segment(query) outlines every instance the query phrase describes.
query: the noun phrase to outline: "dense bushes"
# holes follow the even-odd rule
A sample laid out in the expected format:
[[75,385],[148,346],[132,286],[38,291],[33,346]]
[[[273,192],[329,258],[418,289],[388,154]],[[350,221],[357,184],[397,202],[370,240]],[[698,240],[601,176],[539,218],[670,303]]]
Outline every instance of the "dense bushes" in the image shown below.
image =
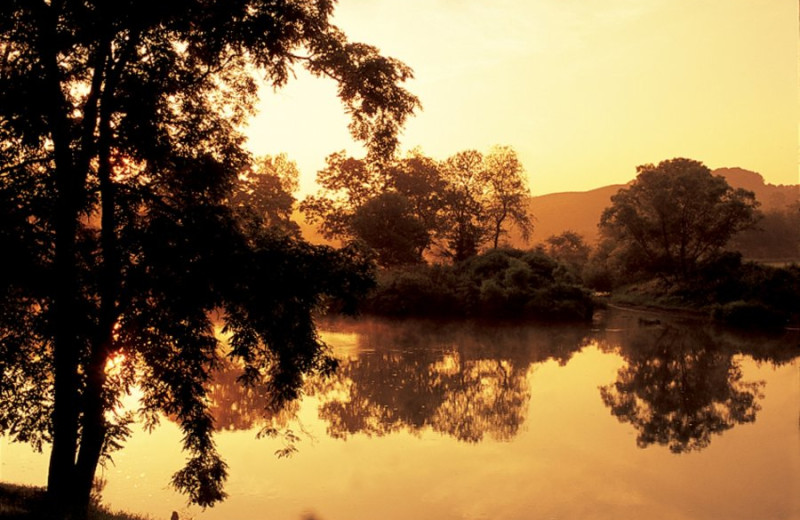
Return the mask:
[[424,265],[385,272],[379,278],[378,287],[366,301],[366,312],[386,315],[405,316],[467,317],[499,319],[531,319],[545,321],[562,321],[589,320],[594,309],[589,293],[578,285],[565,267],[540,252],[526,252],[510,249],[496,249],[454,265]]
[[800,324],[800,267],[795,264],[781,269],[753,262],[743,262],[740,253],[725,253],[704,264],[691,279],[672,288],[670,294],[691,307],[709,310],[713,319],[726,325],[742,328],[769,329],[782,328],[788,324]]

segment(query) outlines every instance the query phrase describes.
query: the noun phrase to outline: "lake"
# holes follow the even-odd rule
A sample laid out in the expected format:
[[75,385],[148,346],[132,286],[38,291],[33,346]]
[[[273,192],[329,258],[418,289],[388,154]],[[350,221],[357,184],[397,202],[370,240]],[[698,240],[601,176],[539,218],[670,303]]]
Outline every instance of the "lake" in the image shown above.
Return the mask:
[[[323,320],[320,334],[342,362],[336,375],[325,381],[310,381],[304,398],[270,421],[262,418],[263,397],[232,386],[234,372],[220,374],[212,390],[219,432],[218,447],[229,465],[228,500],[208,510],[187,506],[185,498],[168,488],[169,477],[183,464],[178,427],[166,420],[150,435],[138,429],[102,474],[107,483],[102,497],[111,507],[167,519],[174,510],[185,520],[291,519],[295,520],[414,519],[800,519],[800,364],[800,337],[796,331],[777,337],[749,336],[718,330],[698,322],[613,308],[599,314],[592,326],[555,327],[458,323]],[[46,482],[47,456],[3,439],[0,449],[0,480],[41,485]],[[264,427],[277,427],[282,433],[276,437],[255,438]]]

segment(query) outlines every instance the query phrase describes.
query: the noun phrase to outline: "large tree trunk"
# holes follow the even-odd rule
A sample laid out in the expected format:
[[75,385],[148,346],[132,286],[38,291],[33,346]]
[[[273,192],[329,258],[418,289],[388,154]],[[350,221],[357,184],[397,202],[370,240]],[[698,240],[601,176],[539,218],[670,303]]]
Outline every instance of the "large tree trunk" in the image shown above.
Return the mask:
[[88,367],[87,385],[84,391],[84,405],[80,446],[75,473],[75,485],[71,502],[71,511],[77,519],[85,518],[87,514],[96,471],[101,455],[107,432],[107,427],[104,414],[105,408],[103,392],[106,379],[105,370],[106,358],[105,354],[107,350],[104,343],[96,346],[97,351],[92,355],[92,360]]
[[105,415],[107,400],[104,394],[107,379],[106,364],[113,345],[113,330],[118,317],[117,299],[120,286],[120,263],[116,230],[117,224],[115,209],[116,199],[115,186],[111,179],[111,132],[109,121],[108,103],[104,101],[100,115],[98,147],[98,175],[100,183],[101,205],[101,245],[103,262],[100,280],[100,323],[93,344],[87,371],[80,449],[77,464],[77,488],[73,506],[77,518],[83,518],[87,515],[94,478],[108,431]]
[[57,19],[51,7],[40,3],[38,44],[41,56],[47,95],[43,101],[47,106],[48,119],[54,148],[57,197],[54,216],[55,250],[54,270],[53,319],[54,402],[52,418],[53,441],[48,474],[48,492],[55,518],[67,517],[73,489],[78,430],[79,402],[79,384],[78,365],[81,348],[77,312],[79,297],[76,252],[79,204],[82,186],[75,180],[80,177],[76,170],[70,143],[70,131],[67,115],[68,106],[61,85],[57,52],[55,48]]
[[80,346],[76,329],[75,311],[77,300],[76,296],[75,241],[76,219],[68,204],[60,197],[57,212],[55,273],[56,279],[54,310],[54,403],[52,420],[53,432],[53,441],[48,473],[48,492],[56,517],[66,517],[73,492],[78,425],[78,362]]

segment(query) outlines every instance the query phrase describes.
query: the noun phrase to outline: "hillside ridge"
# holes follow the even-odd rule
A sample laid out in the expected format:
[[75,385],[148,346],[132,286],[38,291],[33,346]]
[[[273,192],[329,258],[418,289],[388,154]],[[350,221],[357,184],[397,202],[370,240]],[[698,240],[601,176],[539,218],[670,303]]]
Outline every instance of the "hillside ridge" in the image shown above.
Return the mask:
[[[562,192],[530,197],[530,210],[534,217],[534,230],[529,245],[540,243],[549,237],[567,231],[573,231],[583,236],[586,241],[591,244],[596,243],[599,233],[597,227],[603,210],[611,204],[611,198],[624,184],[605,186],[586,191]],[[713,170],[712,174],[724,177],[731,186],[753,191],[762,211],[778,210],[797,202],[800,198],[800,184],[788,185],[777,185],[766,183],[762,174],[738,167],[725,167]],[[508,239],[511,244],[520,245],[522,240],[512,231]]]

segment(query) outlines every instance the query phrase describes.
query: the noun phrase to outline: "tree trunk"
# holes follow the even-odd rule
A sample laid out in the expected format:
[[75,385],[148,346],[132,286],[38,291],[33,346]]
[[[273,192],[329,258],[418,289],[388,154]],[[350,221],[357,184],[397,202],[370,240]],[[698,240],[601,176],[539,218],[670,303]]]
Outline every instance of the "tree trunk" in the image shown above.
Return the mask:
[[52,418],[53,441],[48,473],[48,494],[56,518],[66,517],[69,509],[70,499],[74,494],[75,470],[75,459],[77,447],[78,415],[78,373],[79,343],[75,328],[74,312],[76,307],[75,270],[75,218],[60,196],[57,211],[55,272],[56,280],[54,310],[54,402]]
[[117,298],[120,285],[120,265],[117,240],[115,207],[116,201],[115,187],[111,179],[110,147],[111,143],[110,115],[107,109],[109,103],[105,99],[100,114],[98,149],[98,175],[100,183],[101,207],[101,238],[102,260],[100,282],[100,322],[92,346],[87,372],[80,448],[77,464],[77,486],[73,507],[77,518],[86,518],[96,471],[108,431],[105,415],[107,403],[104,393],[107,377],[105,370],[108,358],[113,346],[113,331],[118,315]]
[[52,7],[38,3],[38,24],[39,32],[37,42],[42,60],[47,95],[42,101],[47,104],[48,123],[53,141],[55,164],[55,181],[57,192],[54,219],[55,244],[53,310],[54,401],[52,417],[53,441],[48,474],[48,493],[55,518],[67,518],[74,484],[75,460],[77,448],[79,405],[78,401],[79,387],[78,362],[80,355],[80,343],[77,306],[79,299],[76,252],[79,203],[82,187],[75,179],[81,178],[75,168],[70,142],[67,101],[61,88],[61,74],[59,69],[57,52],[55,48],[57,19]]
[[107,356],[106,342],[95,346],[96,350],[92,355],[92,360],[88,368],[87,384],[84,393],[84,409],[81,423],[82,427],[80,445],[75,474],[75,486],[71,506],[72,513],[76,519],[85,519],[87,514],[96,471],[101,455],[107,432],[105,416],[104,388],[106,379],[105,368]]

